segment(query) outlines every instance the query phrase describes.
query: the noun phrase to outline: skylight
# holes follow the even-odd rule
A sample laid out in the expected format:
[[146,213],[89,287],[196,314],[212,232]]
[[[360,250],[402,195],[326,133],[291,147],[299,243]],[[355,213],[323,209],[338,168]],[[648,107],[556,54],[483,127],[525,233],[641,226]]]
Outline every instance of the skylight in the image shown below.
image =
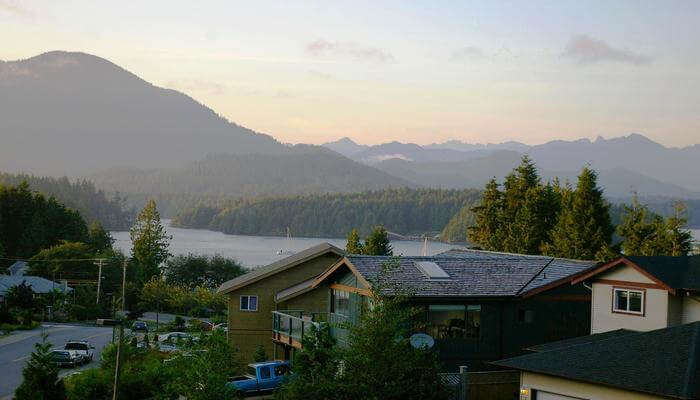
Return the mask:
[[434,262],[426,261],[419,261],[415,262],[415,266],[429,279],[435,279],[439,280],[450,279],[450,276],[438,265]]

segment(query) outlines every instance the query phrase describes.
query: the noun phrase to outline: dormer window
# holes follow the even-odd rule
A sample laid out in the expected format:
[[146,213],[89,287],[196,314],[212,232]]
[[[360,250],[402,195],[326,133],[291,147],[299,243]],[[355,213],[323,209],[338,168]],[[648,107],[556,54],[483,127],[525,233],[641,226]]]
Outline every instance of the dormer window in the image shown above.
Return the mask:
[[644,315],[645,291],[642,289],[620,288],[613,288],[613,312],[622,313],[626,313],[638,315]]

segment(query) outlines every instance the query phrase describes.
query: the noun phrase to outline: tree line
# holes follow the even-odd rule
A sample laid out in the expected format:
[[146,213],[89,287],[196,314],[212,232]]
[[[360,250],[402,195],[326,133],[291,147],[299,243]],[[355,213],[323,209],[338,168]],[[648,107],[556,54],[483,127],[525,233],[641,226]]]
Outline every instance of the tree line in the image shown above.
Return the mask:
[[36,191],[49,198],[54,198],[68,208],[78,211],[88,223],[98,222],[108,230],[119,230],[128,229],[135,213],[133,209],[127,207],[125,198],[117,194],[110,198],[101,190],[98,190],[92,182],[83,179],[72,181],[65,177],[58,178],[33,176],[35,175],[0,173],[0,183],[9,186],[17,186],[25,182],[32,190]]
[[620,252],[630,255],[687,255],[692,249],[692,236],[686,228],[687,220],[685,205],[678,204],[674,214],[665,218],[655,213],[635,199],[632,204],[623,206],[619,224],[615,227],[611,215],[611,205],[603,198],[603,190],[598,187],[596,172],[587,166],[582,169],[575,186],[557,181],[543,183],[533,162],[526,155],[519,166],[500,184],[494,179],[486,184],[480,203],[472,209],[475,224],[468,228],[468,241],[481,249],[526,254],[542,254],[565,258],[606,260]]
[[378,224],[390,231],[405,234],[423,234],[427,232],[440,232],[450,219],[466,204],[475,204],[481,193],[477,190],[409,189],[405,188],[345,194],[330,194],[242,199],[233,200],[223,205],[202,204],[179,214],[172,222],[177,226],[189,228],[206,228],[230,234],[263,235],[285,235],[288,227],[293,236],[318,237],[345,237],[350,230],[356,229],[362,234],[367,234]]

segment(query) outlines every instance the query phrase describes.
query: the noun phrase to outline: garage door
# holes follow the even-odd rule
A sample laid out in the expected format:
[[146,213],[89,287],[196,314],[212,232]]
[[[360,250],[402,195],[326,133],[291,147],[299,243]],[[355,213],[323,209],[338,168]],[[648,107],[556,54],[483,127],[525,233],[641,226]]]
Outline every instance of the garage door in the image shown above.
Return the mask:
[[559,394],[541,391],[537,390],[539,391],[536,391],[536,395],[534,400],[586,400],[577,397],[573,397]]

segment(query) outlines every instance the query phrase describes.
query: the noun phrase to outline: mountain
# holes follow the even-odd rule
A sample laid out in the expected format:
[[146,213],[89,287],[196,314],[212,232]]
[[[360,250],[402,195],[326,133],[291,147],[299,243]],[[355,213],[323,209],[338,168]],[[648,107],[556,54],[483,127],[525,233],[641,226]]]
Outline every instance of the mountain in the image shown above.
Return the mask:
[[[397,159],[388,159],[374,166],[387,173],[411,182],[418,186],[454,189],[483,187],[494,176],[499,182],[519,164],[522,154],[512,151],[498,151],[491,154],[460,162],[434,162],[420,163]],[[624,168],[616,167],[609,169],[598,169],[599,177],[599,183],[605,190],[606,196],[619,198],[628,197],[635,193],[643,195],[672,197],[689,199],[694,198],[700,198],[700,192],[690,190],[682,186],[658,180]],[[581,163],[575,171],[570,169],[577,168],[575,163],[570,163],[567,167],[569,171],[553,171],[541,168],[538,162],[543,180],[551,180],[557,177],[563,182],[575,183],[581,168],[587,164]]]
[[507,141],[502,143],[472,144],[457,140],[451,140],[441,143],[434,143],[423,147],[430,149],[448,149],[467,152],[478,150],[508,150],[522,152],[526,152],[531,146],[515,141]]
[[55,51],[24,60],[0,62],[0,131],[3,137],[3,144],[0,148],[0,170],[19,171],[57,175],[79,175],[116,166],[137,166],[143,168],[175,166],[200,159],[211,153],[252,154],[282,154],[287,148],[270,136],[261,134],[227,121],[212,110],[180,92],[155,86],[107,60],[89,54]]
[[100,187],[124,193],[155,195],[171,194],[193,194],[210,197],[249,197],[265,195],[340,192],[352,192],[396,187],[415,186],[411,182],[398,178],[366,165],[355,162],[327,149],[317,146],[297,145],[289,148],[284,154],[223,154],[211,155],[202,160],[189,163],[183,167],[150,169],[126,168],[115,168],[91,175],[89,178]]
[[322,144],[322,146],[330,149],[351,159],[353,155],[369,148],[371,146],[364,145],[360,145],[355,142],[348,137],[344,137],[336,141]]

